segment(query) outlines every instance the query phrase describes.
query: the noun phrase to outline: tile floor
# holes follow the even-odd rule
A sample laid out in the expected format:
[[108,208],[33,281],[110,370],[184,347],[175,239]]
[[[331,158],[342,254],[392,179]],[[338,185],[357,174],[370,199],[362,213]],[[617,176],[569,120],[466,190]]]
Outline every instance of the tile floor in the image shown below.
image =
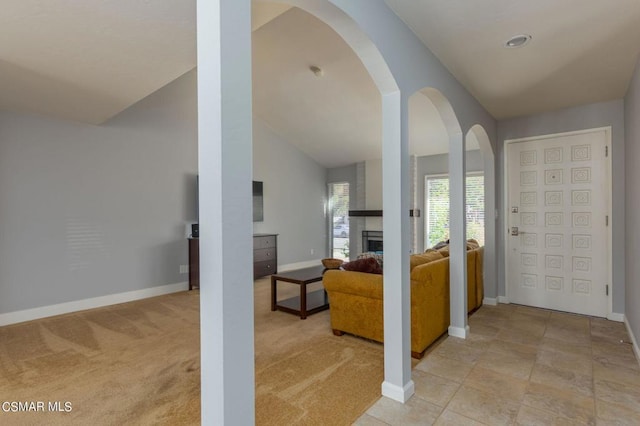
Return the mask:
[[471,336],[467,339],[446,338],[423,358],[412,371],[416,393],[405,405],[383,397],[356,421],[355,425],[629,425],[640,425],[640,365],[635,356],[624,324],[602,319],[513,305],[484,306],[470,317]]

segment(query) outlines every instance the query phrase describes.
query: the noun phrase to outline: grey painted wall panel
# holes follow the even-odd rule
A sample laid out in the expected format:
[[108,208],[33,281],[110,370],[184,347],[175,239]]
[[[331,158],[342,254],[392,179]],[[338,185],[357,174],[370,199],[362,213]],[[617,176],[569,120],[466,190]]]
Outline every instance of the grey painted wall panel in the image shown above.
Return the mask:
[[613,313],[625,313],[625,146],[624,107],[622,99],[608,102],[591,104],[537,115],[500,121],[498,125],[498,150],[496,154],[497,184],[496,192],[499,215],[497,227],[498,267],[498,295],[505,296],[505,250],[504,237],[505,233],[504,210],[504,140],[612,126],[612,184],[614,189],[612,198],[613,214]]
[[253,127],[253,138],[254,180],[264,181],[264,222],[254,222],[254,233],[278,233],[278,264],[285,265],[327,257],[327,225],[325,211],[325,205],[327,197],[327,169],[318,164],[292,145],[282,139],[262,121],[254,116]]
[[187,274],[179,274],[179,266],[187,263],[186,224],[196,219],[195,179],[197,170],[196,93],[196,73],[192,71],[128,109],[104,125],[95,126],[15,113],[0,113],[0,314],[8,312],[187,281]]
[[640,264],[637,259],[637,255],[640,251],[640,167],[637,166],[640,162],[640,60],[637,65],[625,99],[625,126],[626,148],[625,156],[626,188],[626,227],[625,231],[626,237],[626,277],[625,312],[628,322],[637,341],[640,337]]

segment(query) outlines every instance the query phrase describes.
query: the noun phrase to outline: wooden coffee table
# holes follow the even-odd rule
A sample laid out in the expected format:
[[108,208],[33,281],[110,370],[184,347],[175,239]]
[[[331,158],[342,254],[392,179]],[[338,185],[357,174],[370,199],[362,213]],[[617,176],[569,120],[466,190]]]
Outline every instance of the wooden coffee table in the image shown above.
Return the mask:
[[[271,311],[278,310],[300,316],[300,319],[306,319],[307,316],[330,308],[326,292],[324,289],[311,292],[307,294],[307,284],[320,281],[325,270],[324,266],[312,267],[275,274],[271,276]],[[300,286],[300,295],[295,297],[278,301],[277,298],[277,281],[292,283]]]

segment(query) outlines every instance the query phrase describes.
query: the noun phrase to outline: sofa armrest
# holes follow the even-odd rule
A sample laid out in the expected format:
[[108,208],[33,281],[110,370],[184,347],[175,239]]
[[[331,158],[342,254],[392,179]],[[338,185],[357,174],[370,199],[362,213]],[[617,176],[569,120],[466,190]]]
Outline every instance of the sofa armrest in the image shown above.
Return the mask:
[[327,270],[323,276],[322,282],[328,293],[337,292],[382,300],[383,296],[383,276],[379,274],[373,274],[353,271],[331,270]]

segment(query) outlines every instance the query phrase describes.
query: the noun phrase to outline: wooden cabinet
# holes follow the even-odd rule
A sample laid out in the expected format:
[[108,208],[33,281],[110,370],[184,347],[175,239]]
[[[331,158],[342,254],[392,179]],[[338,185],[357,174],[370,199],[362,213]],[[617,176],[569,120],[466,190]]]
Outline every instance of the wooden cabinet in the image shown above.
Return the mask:
[[277,234],[255,234],[253,238],[253,243],[254,249],[253,251],[254,279],[268,275],[277,273]]
[[188,238],[189,246],[189,291],[195,288],[199,288],[199,238]]

